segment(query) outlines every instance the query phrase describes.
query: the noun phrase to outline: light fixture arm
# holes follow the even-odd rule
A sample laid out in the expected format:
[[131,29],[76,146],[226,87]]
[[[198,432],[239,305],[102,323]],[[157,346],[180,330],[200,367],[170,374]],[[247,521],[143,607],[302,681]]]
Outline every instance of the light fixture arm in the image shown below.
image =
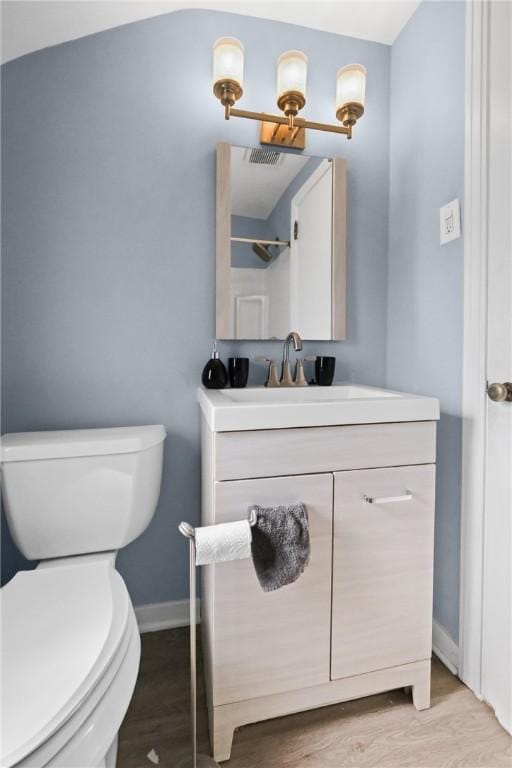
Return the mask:
[[[243,110],[226,105],[225,108],[225,119],[228,120],[232,117],[238,117],[256,120],[262,122],[268,122],[280,125],[288,125],[290,130],[300,128],[310,129],[323,131],[346,135],[348,139],[352,139],[352,125],[347,126],[327,124],[319,122],[310,121],[300,117],[276,115],[268,113]],[[290,117],[292,117],[292,124],[290,127]]]

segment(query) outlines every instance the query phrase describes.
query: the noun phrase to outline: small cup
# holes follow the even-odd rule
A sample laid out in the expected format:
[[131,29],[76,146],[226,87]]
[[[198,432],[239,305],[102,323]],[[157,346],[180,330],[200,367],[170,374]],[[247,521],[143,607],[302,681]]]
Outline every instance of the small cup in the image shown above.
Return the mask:
[[335,371],[336,358],[329,356],[317,356],[315,363],[315,373],[316,383],[320,386],[330,386],[333,380]]
[[228,359],[228,365],[229,381],[232,388],[243,388],[247,385],[249,369],[249,358],[233,357]]

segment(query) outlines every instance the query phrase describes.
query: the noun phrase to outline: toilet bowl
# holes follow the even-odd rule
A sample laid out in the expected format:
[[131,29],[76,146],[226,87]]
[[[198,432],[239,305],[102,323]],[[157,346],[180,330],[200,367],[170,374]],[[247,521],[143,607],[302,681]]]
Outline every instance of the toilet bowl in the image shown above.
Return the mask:
[[[162,427],[141,428],[13,435],[2,437],[3,490],[8,522],[23,554],[44,558],[36,570],[19,572],[1,591],[2,633],[1,641],[2,691],[2,767],[114,768],[116,764],[117,734],[129,704],[137,676],[140,654],[139,632],[127,588],[114,566],[116,550],[137,536],[152,518],[160,484],[164,431]],[[92,552],[89,547],[92,538],[98,542],[98,530],[89,531],[90,522],[104,530],[108,551]],[[96,513],[98,503],[107,519],[101,520]],[[88,511],[84,499],[97,506]]]

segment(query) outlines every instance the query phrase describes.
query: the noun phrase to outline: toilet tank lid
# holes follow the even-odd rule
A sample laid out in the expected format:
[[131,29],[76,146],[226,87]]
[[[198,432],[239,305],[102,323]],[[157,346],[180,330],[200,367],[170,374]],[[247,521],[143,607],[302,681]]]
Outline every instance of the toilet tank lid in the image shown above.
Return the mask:
[[162,442],[166,436],[165,428],[161,425],[73,430],[46,431],[4,434],[1,439],[1,450],[0,454],[2,462],[9,462],[104,455],[140,452]]

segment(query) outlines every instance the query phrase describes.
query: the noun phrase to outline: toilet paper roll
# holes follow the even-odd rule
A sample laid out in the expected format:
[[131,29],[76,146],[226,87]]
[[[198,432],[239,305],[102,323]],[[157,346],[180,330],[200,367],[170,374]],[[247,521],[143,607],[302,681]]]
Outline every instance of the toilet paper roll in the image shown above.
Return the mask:
[[251,556],[251,542],[252,538],[250,525],[247,520],[195,528],[196,565],[204,565],[225,562],[247,558]]

